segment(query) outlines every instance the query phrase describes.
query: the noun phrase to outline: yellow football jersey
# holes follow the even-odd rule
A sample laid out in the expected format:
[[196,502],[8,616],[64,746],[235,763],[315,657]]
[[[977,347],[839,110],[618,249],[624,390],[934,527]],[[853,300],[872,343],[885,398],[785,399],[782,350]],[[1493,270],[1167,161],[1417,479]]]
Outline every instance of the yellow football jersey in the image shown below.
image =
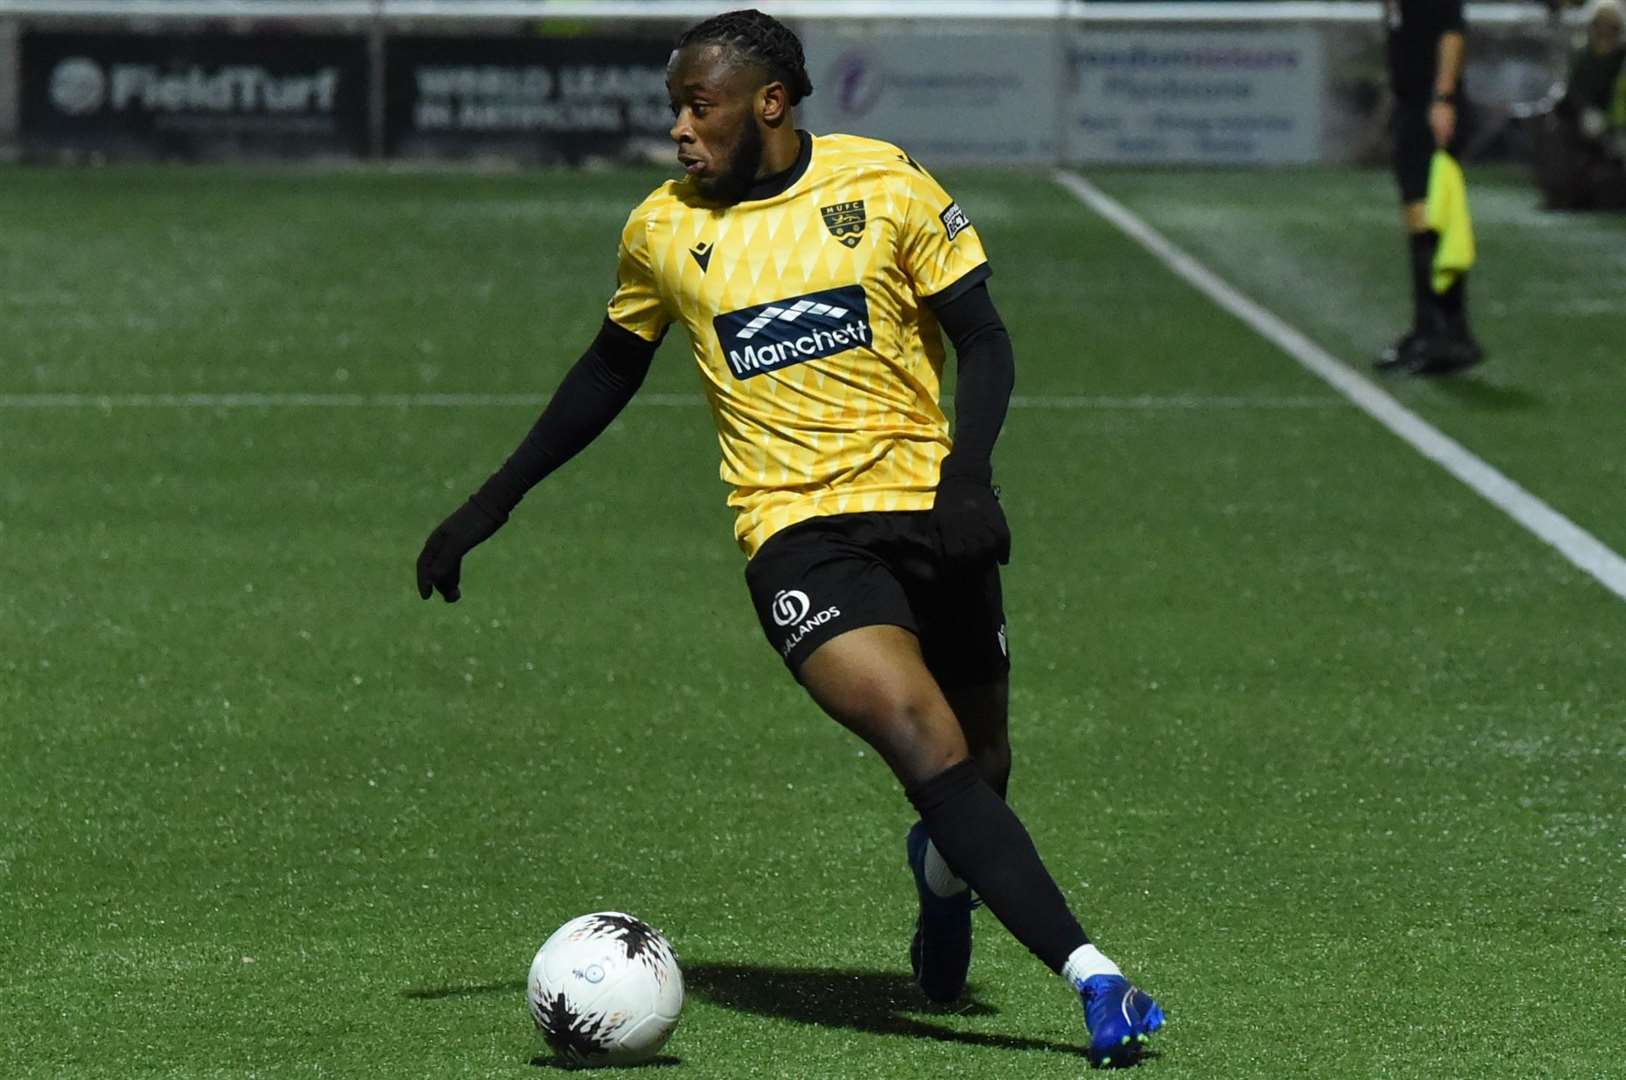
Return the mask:
[[807,168],[779,194],[726,206],[706,202],[686,179],[666,182],[632,212],[621,237],[617,289],[609,305],[610,319],[651,342],[675,321],[687,330],[720,440],[722,479],[734,488],[728,504],[737,510],[736,538],[749,557],[775,532],[810,517],[842,513],[930,508],[941,462],[952,445],[939,399],[944,347],[925,297],[954,294],[987,276],[986,255],[972,225],[945,191],[904,152],[886,142],[845,135],[813,136]]

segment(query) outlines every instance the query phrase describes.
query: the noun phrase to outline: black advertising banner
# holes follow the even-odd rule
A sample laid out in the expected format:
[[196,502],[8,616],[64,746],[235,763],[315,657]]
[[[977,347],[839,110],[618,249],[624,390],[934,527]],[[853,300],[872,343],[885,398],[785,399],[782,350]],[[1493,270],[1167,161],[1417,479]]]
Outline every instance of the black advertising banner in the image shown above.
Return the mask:
[[361,156],[367,147],[367,50],[363,38],[334,36],[26,33],[21,42],[21,128],[28,148],[94,152],[120,156],[200,158],[219,156]]
[[387,45],[386,141],[391,153],[409,156],[466,156],[491,153],[535,163],[577,163],[591,159],[627,160],[671,155],[670,116],[663,72],[672,47],[670,38],[590,37],[532,39],[447,37],[392,38]]

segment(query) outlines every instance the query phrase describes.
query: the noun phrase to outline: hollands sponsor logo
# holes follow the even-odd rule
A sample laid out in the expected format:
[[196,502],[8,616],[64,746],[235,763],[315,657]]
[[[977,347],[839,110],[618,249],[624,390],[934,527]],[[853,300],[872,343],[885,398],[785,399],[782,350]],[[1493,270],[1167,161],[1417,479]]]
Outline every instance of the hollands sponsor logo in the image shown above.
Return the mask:
[[806,616],[810,608],[810,601],[808,596],[800,590],[781,590],[776,594],[772,606],[772,615],[776,624],[783,627],[802,621]]
[[227,65],[212,69],[199,65],[169,70],[147,63],[112,63],[105,68],[93,60],[79,57],[62,60],[53,70],[50,83],[51,100],[58,109],[71,115],[86,115],[107,106],[116,112],[252,114],[331,114],[335,109],[341,69],[330,66],[296,74],[278,75],[258,65]]
[[867,302],[862,286],[855,285],[796,296],[719,315],[713,319],[720,346],[734,376],[744,379],[783,367],[871,345],[872,337]]
[[780,645],[782,656],[788,656],[812,631],[842,616],[840,609],[833,605],[810,615],[811,604],[806,594],[796,590],[778,592],[773,603],[772,613],[776,624],[782,627],[792,627],[791,632]]

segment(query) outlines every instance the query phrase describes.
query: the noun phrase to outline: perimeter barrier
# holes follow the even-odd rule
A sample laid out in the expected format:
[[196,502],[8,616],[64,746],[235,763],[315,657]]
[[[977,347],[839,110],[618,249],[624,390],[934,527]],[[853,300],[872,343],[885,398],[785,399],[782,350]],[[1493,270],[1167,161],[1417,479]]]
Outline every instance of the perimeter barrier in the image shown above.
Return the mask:
[[[30,160],[402,159],[581,165],[671,158],[664,68],[674,37],[686,24],[739,3],[607,0],[0,0],[0,154]],[[935,164],[1173,163],[1282,165],[1381,159],[1387,108],[1380,4],[1333,2],[1119,2],[1080,0],[759,0],[801,34],[816,92],[804,104],[800,122],[815,131],[845,131],[893,140]],[[1518,156],[1517,128],[1506,121],[1518,104],[1541,97],[1559,74],[1574,26],[1535,3],[1472,3],[1468,84],[1476,108],[1473,156]]]

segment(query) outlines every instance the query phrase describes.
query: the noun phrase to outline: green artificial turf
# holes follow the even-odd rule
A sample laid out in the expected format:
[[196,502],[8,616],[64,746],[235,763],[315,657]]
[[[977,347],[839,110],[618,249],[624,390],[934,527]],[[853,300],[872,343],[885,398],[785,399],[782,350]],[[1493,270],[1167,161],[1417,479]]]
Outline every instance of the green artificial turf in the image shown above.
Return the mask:
[[[420,602],[411,567],[424,535],[512,448],[538,410],[524,399],[437,406],[440,394],[546,395],[602,319],[620,222],[657,174],[432,175],[6,169],[0,182],[0,976],[0,1077],[526,1077],[547,1062],[522,1004],[525,967],[552,928],[586,910],[626,909],[665,929],[684,963],[689,999],[661,1076],[1057,1078],[1081,1073],[1079,1011],[1060,984],[981,912],[970,1005],[926,1009],[906,979],[914,897],[901,852],[908,807],[880,763],[806,701],[754,624],[716,473],[716,447],[680,333],[671,335],[639,402],[465,563],[463,603]],[[1143,1069],[1157,1077],[1620,1076],[1626,1044],[1626,604],[1187,287],[1039,173],[946,176],[994,257],[993,290],[1018,347],[1018,393],[997,458],[1016,545],[1005,583],[1013,649],[1014,804],[1098,943],[1165,1003],[1171,1021]],[[1542,215],[1517,175],[1472,177],[1483,261],[1473,302],[1492,362],[1463,380],[1392,387],[1431,421],[1621,551],[1626,239],[1620,220]],[[1360,367],[1406,316],[1391,191],[1382,173],[1108,172],[1101,184],[1271,309]],[[107,405],[69,404],[51,394],[110,395]]]

